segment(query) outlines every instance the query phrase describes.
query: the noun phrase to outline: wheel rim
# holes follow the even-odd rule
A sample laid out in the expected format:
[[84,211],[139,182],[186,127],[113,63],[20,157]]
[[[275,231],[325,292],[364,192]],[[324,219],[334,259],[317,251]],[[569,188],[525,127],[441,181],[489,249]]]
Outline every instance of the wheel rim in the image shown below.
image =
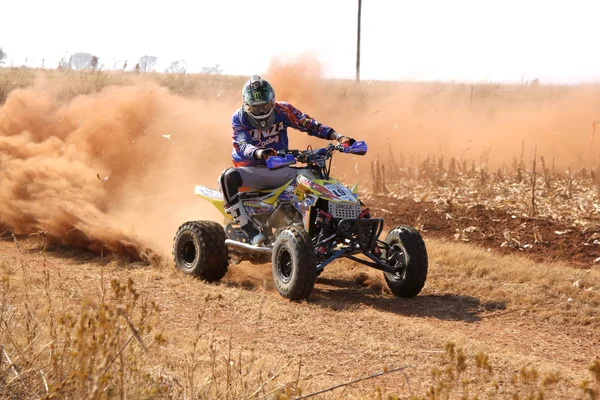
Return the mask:
[[282,282],[286,283],[286,284],[290,282],[293,273],[292,260],[291,254],[287,248],[283,247],[279,251],[277,255],[276,262],[276,266],[278,275]]
[[192,268],[198,256],[198,251],[196,242],[191,235],[187,234],[182,236],[179,242],[178,257],[181,264],[186,268]]
[[399,271],[395,273],[385,273],[389,278],[394,280],[399,281],[405,278],[406,272],[406,266],[408,262],[406,255],[405,250],[400,243],[394,243],[390,245],[389,253],[387,259],[390,266],[394,268],[401,267]]

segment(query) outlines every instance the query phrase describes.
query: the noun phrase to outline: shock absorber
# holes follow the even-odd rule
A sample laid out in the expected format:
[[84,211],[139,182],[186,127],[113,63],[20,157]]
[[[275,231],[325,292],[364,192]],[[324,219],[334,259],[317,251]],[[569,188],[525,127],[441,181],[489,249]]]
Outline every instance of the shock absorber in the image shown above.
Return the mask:
[[[369,219],[371,218],[370,211],[368,208],[365,208],[359,215],[359,219]],[[377,244],[376,244],[372,251],[376,256],[381,256],[382,254],[381,250]]]
[[[317,237],[317,243],[319,243],[326,238],[330,231],[331,223],[333,218],[331,214],[323,210],[319,210],[315,219],[315,228],[320,231]],[[317,246],[316,251],[321,254],[324,255],[327,249],[324,243]]]

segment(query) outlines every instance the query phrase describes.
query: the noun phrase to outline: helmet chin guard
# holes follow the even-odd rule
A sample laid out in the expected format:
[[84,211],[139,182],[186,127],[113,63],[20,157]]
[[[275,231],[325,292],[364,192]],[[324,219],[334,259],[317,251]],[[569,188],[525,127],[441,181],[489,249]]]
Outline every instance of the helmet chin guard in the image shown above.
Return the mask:
[[275,120],[275,110],[273,107],[269,113],[261,116],[256,116],[244,108],[244,111],[251,125],[255,128],[261,130],[267,130],[271,127]]

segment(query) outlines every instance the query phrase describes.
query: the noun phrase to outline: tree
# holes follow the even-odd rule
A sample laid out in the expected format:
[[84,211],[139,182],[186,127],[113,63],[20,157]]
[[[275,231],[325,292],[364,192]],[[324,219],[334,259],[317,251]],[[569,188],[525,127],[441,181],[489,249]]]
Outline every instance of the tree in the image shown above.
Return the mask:
[[152,69],[156,64],[158,60],[156,56],[154,56],[145,55],[140,58],[138,65],[139,63],[140,71],[143,72],[148,72],[152,70]]
[[93,56],[92,59],[91,64],[92,70],[96,71],[95,70],[97,69],[98,65],[99,58],[97,56]]
[[212,67],[202,67],[202,73],[210,74],[214,74],[218,75],[223,73],[223,69],[221,68],[220,64],[216,64]]
[[6,62],[4,61],[7,57],[7,54],[5,53],[1,47],[0,48],[0,66],[1,66]]
[[165,72],[170,73],[186,74],[186,62],[183,60],[177,60],[179,61],[175,61],[170,64],[169,68],[166,69]]
[[68,63],[63,63],[63,68],[80,70],[87,69],[95,69],[98,63],[99,58],[89,53],[82,52],[78,52],[73,54],[70,58]]
[[71,66],[70,66],[69,62],[65,61],[64,57],[63,59],[62,57],[58,64],[57,68],[60,69],[70,69]]

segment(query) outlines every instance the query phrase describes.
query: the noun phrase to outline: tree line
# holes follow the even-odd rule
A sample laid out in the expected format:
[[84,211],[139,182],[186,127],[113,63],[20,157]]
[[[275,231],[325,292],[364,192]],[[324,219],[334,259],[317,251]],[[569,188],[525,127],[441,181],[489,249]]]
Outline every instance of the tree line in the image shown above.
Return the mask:
[[[62,57],[57,66],[58,69],[69,70],[90,70],[94,71],[104,69],[104,65],[100,63],[100,58],[90,53],[84,52],[77,52],[67,57]],[[138,59],[136,63],[133,67],[133,71],[141,73],[156,72],[156,66],[158,62],[158,57],[150,55],[144,55]],[[170,63],[169,67],[163,70],[167,73],[172,73],[185,74],[187,71],[187,66],[185,60],[178,60]],[[201,72],[211,74],[220,74],[224,71],[218,63],[211,67],[202,67]],[[5,66],[8,56],[0,46],[0,67]],[[115,63],[111,69],[114,70],[126,70],[128,66],[127,59],[122,66]]]

